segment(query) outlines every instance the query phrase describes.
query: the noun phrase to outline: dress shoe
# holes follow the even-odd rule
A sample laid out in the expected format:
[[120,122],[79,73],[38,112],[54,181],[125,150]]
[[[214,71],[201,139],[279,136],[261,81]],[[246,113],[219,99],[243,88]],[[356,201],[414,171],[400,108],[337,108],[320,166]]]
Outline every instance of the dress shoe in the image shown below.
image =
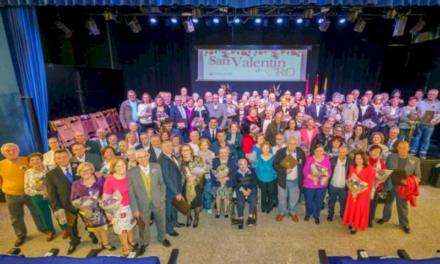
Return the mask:
[[216,212],[215,218],[219,219],[220,218],[220,214],[217,214]]
[[67,255],[70,255],[74,253],[78,245],[79,244],[72,244],[74,245],[70,245],[67,251]]
[[140,246],[136,253],[137,256],[142,256],[145,252],[148,246],[148,244]]
[[51,233],[47,233],[46,240],[48,242],[52,241],[53,240],[55,236],[55,232],[49,232]]
[[240,219],[232,218],[231,219],[231,224],[234,225],[238,225],[242,222],[241,221]]
[[170,236],[175,237],[180,236],[178,235],[180,234],[175,231],[170,232],[172,233],[168,233]]
[[292,221],[295,222],[299,222],[299,219],[297,215],[292,215],[291,218]]
[[182,223],[176,223],[175,227],[178,228],[184,227],[186,225]]
[[310,217],[311,216],[306,215],[304,218],[304,221],[309,221]]
[[319,224],[318,225],[320,224],[320,219],[318,218],[315,219],[315,224]]
[[25,237],[21,238],[19,238],[15,241],[14,246],[17,247],[18,247],[24,244],[25,240]]
[[197,216],[193,222],[193,228],[197,228],[199,223],[199,219]]
[[164,247],[170,247],[171,245],[170,241],[166,239],[165,239],[161,242]]
[[267,212],[265,213],[270,214],[272,210],[272,209],[269,209],[265,211]]
[[226,214],[225,213],[224,218],[228,218],[229,216],[230,215]]
[[68,238],[69,236],[69,232],[66,228],[64,231],[63,229],[62,236],[63,241],[64,240]]
[[192,221],[193,221],[191,216],[188,216],[187,219],[186,227],[190,227],[192,225]]
[[284,215],[279,214],[276,216],[276,220],[277,222],[281,222],[283,220],[284,216]]
[[113,251],[116,250],[116,247],[110,244],[106,245],[104,245],[100,248],[103,250]]
[[240,220],[240,223],[238,225],[238,229],[243,229],[244,224],[244,220]]
[[328,215],[327,220],[328,222],[332,222],[333,221],[333,217],[329,216]]
[[410,234],[410,228],[407,226],[406,226],[402,228],[403,230],[406,234]]
[[377,220],[378,225],[379,224],[383,224],[387,222],[383,219],[381,219]]
[[369,228],[372,228],[373,227],[373,223],[371,221],[368,225]]
[[357,231],[353,229],[351,231],[350,229],[350,234],[353,235],[357,233]]

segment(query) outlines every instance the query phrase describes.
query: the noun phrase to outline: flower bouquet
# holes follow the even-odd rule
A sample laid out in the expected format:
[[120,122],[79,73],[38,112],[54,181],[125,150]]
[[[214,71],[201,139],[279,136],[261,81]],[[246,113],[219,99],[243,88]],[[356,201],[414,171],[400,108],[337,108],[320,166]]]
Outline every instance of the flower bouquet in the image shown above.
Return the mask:
[[328,169],[326,167],[322,166],[319,164],[313,163],[311,166],[311,178],[314,184],[314,185],[318,185],[318,183],[319,181],[321,185],[325,185],[328,181],[329,177]]
[[121,193],[118,190],[111,195],[105,195],[103,200],[100,201],[99,204],[106,212],[107,213],[113,216],[116,215],[116,214],[121,207],[122,197]]
[[203,118],[199,117],[195,117],[192,121],[191,123],[191,127],[192,127],[198,130],[198,131],[202,131],[205,127],[206,125]]
[[73,206],[79,209],[79,214],[82,215],[87,225],[93,226],[106,221],[102,219],[105,219],[103,211],[99,206],[99,192],[95,191],[89,195],[81,197],[72,201]]
[[220,183],[221,187],[223,187],[225,186],[228,179],[229,171],[229,169],[226,164],[222,164],[217,168],[215,172],[216,178]]
[[368,183],[364,181],[363,181],[355,174],[353,174],[347,184],[350,190],[354,200],[355,199],[356,199],[358,195],[364,191],[368,188]]

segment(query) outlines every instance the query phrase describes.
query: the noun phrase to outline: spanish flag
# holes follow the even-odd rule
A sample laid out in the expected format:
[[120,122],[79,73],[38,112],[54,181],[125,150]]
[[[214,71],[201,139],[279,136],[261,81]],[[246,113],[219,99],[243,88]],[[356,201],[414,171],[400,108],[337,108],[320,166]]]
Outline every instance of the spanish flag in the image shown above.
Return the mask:
[[328,80],[326,75],[323,86],[323,93],[326,94],[328,86]]
[[317,95],[319,91],[319,74],[317,74],[315,79],[314,90],[314,95]]

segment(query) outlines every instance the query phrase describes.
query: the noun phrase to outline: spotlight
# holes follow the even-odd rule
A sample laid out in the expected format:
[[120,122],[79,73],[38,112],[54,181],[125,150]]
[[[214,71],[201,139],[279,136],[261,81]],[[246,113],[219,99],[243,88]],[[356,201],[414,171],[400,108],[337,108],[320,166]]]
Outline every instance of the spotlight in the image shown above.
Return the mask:
[[323,20],[319,25],[319,30],[322,32],[326,32],[330,26],[331,25],[331,21],[329,19],[325,18],[320,18]]
[[302,18],[297,18],[296,21],[297,24],[302,24],[304,21],[304,19]]
[[396,15],[397,17],[397,13],[396,9],[392,8],[390,9],[388,9],[385,15],[385,18],[388,19],[395,19]]
[[304,13],[304,17],[310,19],[314,17],[314,9],[312,8],[307,8],[309,9],[305,9]]
[[61,30],[64,34],[64,38],[66,39],[70,39],[72,37],[73,33],[61,20],[58,20],[54,22],[56,27]]
[[324,18],[319,18],[317,22],[319,23],[317,24],[321,24],[326,20]]
[[173,19],[172,17],[170,21],[172,22],[170,23],[177,24],[178,23],[178,19],[173,17]]
[[192,18],[192,23],[196,24],[199,23],[199,19],[197,18]]
[[213,23],[218,24],[220,22],[219,18],[213,18],[213,21],[212,19]]
[[89,35],[96,36],[100,35],[100,31],[96,24],[95,20],[93,18],[89,18],[86,22],[86,28],[88,29],[89,33]]
[[257,18],[253,21],[257,24],[261,24],[262,20],[261,18]]
[[356,32],[361,33],[363,32],[365,28],[367,23],[366,22],[366,21],[361,18],[359,18],[356,23],[353,29]]
[[277,18],[276,21],[277,24],[282,24],[283,22],[283,18]]
[[157,18],[153,17],[152,16],[149,20],[151,24],[157,24],[158,21]]
[[130,28],[132,32],[136,34],[141,32],[142,31],[142,27],[141,27],[137,18],[135,16],[128,24],[128,25]]
[[184,20],[183,25],[184,29],[186,33],[191,33],[195,31],[194,24],[193,25],[193,20],[189,19],[185,21]]
[[414,27],[412,27],[409,31],[412,35],[416,35],[418,33],[425,27],[426,23],[423,19],[424,18],[420,18]]
[[352,22],[353,23],[357,20],[362,11],[363,10],[359,8],[355,8],[350,11],[350,15],[348,17],[348,21]]
[[406,26],[408,17],[405,15],[400,15],[395,21],[395,23],[393,33],[393,37],[403,36],[405,31]]
[[345,24],[347,20],[346,18],[340,18],[338,22],[340,23],[338,24]]
[[240,18],[234,18],[233,22],[236,24],[239,24],[241,22]]

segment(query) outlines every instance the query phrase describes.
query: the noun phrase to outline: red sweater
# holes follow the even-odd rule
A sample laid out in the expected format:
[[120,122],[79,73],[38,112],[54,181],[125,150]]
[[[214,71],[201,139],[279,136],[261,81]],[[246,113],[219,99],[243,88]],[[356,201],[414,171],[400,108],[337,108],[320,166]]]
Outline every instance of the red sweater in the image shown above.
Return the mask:
[[252,152],[253,145],[255,144],[253,137],[248,134],[244,134],[246,135],[243,135],[242,144],[243,152],[246,154],[248,154]]
[[406,181],[406,185],[403,185],[397,186],[397,192],[398,192],[401,199],[408,201],[412,207],[416,206],[416,197],[419,196],[419,185],[417,181],[417,177],[413,175],[407,177]]

